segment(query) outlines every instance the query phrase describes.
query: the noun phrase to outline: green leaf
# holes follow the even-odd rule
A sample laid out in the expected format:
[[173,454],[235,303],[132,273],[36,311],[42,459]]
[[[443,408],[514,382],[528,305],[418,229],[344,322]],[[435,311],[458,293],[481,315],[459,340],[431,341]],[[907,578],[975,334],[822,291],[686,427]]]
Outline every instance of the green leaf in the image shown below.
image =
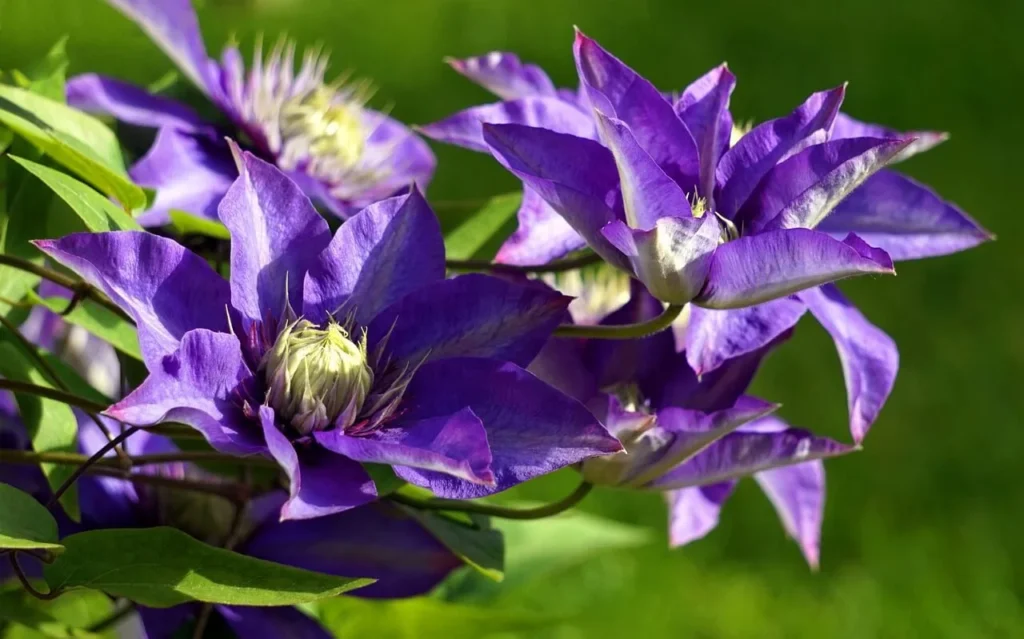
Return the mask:
[[[77,421],[70,407],[61,402],[25,393],[15,394],[21,416],[29,433],[33,449],[37,452],[76,452]],[[46,379],[19,350],[9,343],[1,343],[0,348],[0,375],[15,380],[53,388]],[[48,463],[43,463],[41,467],[51,487],[56,490],[74,471],[74,466]],[[60,502],[68,516],[77,522],[80,518],[76,487],[73,486],[62,495]]]
[[89,230],[95,232],[122,230],[142,230],[141,226],[128,214],[89,186],[64,173],[22,158],[11,156],[11,159],[41,180],[61,198],[81,219]]
[[[472,573],[453,577],[444,585],[441,596],[449,600],[464,601],[481,601],[491,599],[500,593],[535,583],[551,573],[581,564],[599,553],[636,547],[648,543],[651,537],[649,530],[596,516],[579,510],[574,510],[557,516],[538,520],[523,521],[494,518],[491,524],[505,536],[505,579],[500,585],[489,582]],[[526,508],[538,505],[520,502],[508,504],[515,507]]]
[[[47,236],[48,210],[53,197],[52,193],[41,181],[29,178],[26,172],[3,156],[0,161],[6,198],[0,207],[0,253],[24,258],[41,264],[44,256],[28,241]],[[12,302],[20,301],[26,293],[38,284],[40,280],[38,276],[12,267],[0,266],[0,300],[0,312],[8,313],[13,309],[5,300]]]
[[114,606],[107,596],[97,591],[81,590],[65,594],[53,600],[45,601],[33,598],[21,588],[0,592],[0,622],[6,621],[12,624],[2,636],[6,639],[98,639],[102,637],[117,638],[113,628],[102,634],[90,632],[86,629],[108,617],[112,612]]
[[[117,350],[138,360],[142,359],[136,327],[108,309],[89,300],[82,300],[72,311],[62,317],[66,322],[83,328],[92,334],[109,343]],[[62,313],[67,307],[70,300],[60,297],[40,298],[36,293],[29,291],[26,296],[27,301],[44,306],[56,313]]]
[[506,610],[490,607],[486,608],[446,602],[424,597],[389,601],[359,599],[351,597],[339,597],[317,603],[320,621],[337,637],[373,637],[377,639],[417,639],[421,637],[435,637],[476,639],[498,633],[535,631],[551,626],[558,619],[522,610]]
[[445,234],[446,257],[450,259],[469,259],[476,256],[496,239],[502,239],[504,235],[502,231],[518,211],[522,198],[521,193],[510,193],[492,197],[478,210],[470,215],[457,227]]
[[473,521],[458,521],[444,514],[403,507],[403,509],[419,522],[430,534],[466,563],[488,579],[499,582],[503,580],[504,548],[502,534],[490,528],[484,528]]
[[0,122],[61,164],[93,185],[105,194],[115,198],[129,211],[143,208],[147,201],[145,192],[129,180],[126,174],[117,139],[113,132],[97,119],[59,103],[23,89],[0,85]]
[[66,101],[65,94],[66,72],[69,63],[66,50],[67,36],[59,39],[43,58],[31,64],[23,70],[15,71],[12,74],[20,86],[32,92],[62,103]]
[[230,240],[230,234],[226,226],[217,221],[197,216],[181,210],[173,209],[169,211],[171,225],[181,235],[199,235],[224,240]]
[[374,580],[331,576],[254,558],[205,544],[176,529],[160,527],[144,529],[105,529],[74,534],[64,539],[65,553],[43,570],[46,580],[52,589],[86,587],[102,590],[115,597],[126,597],[142,605],[154,607],[169,607],[193,600],[225,605],[272,606],[297,604],[332,596],[367,585]]
[[63,546],[59,544],[58,530],[56,521],[46,508],[30,495],[8,484],[0,483],[0,510],[4,514],[0,521],[0,549],[43,550],[56,554],[63,552]]

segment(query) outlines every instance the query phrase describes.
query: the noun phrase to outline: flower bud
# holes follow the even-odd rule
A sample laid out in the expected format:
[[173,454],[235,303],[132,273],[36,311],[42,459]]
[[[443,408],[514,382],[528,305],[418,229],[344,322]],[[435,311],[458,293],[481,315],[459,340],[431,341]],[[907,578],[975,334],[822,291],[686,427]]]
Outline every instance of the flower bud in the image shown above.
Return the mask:
[[346,330],[332,320],[324,330],[305,320],[300,320],[287,326],[279,335],[272,350],[265,355],[264,366],[268,392],[268,401],[280,417],[302,434],[325,429],[332,425],[342,428],[352,425],[373,384],[373,373],[367,362],[365,333],[358,345],[350,340]]

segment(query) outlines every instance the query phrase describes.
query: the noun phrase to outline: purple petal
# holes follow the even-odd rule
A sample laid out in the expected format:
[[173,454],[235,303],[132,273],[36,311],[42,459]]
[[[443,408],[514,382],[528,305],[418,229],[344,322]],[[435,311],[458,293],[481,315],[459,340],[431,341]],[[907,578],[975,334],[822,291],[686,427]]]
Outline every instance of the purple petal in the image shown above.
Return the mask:
[[273,522],[259,529],[240,551],[248,555],[300,568],[342,576],[373,577],[378,581],[353,593],[360,597],[407,597],[425,593],[461,564],[460,560],[402,510],[384,502],[376,502],[346,512],[304,521]]
[[510,125],[484,125],[484,138],[497,159],[556,210],[587,242],[605,260],[622,267],[627,264],[623,256],[607,242],[601,232],[602,227],[621,217],[617,212],[618,200],[618,172],[612,153],[599,143],[592,140],[538,128]]
[[767,174],[736,217],[737,224],[741,224],[745,232],[781,228],[814,228],[849,194],[869,177],[888,163],[896,153],[906,146],[907,142],[870,138],[851,138],[810,146],[779,164]]
[[525,366],[538,352],[565,316],[566,309],[571,299],[538,284],[520,284],[481,274],[469,274],[442,281],[414,292],[387,308],[372,321],[368,330],[370,351],[379,344],[385,344],[385,352],[396,366],[404,362],[416,363],[425,358],[432,360],[453,357],[486,357],[515,362]]
[[414,188],[408,195],[391,198],[369,206],[344,223],[326,248],[311,265],[305,279],[303,314],[313,322],[323,321],[328,313],[336,313],[344,304],[345,312],[352,312],[356,321],[365,325],[384,308],[396,302],[409,293],[445,279],[445,257],[443,240],[437,219],[418,190]]
[[825,491],[825,477],[824,464],[819,460],[754,474],[754,478],[758,483],[775,508],[788,535],[797,542],[809,565],[816,570],[819,566],[821,530],[824,513]]
[[259,407],[259,416],[268,451],[280,465],[288,477],[290,485],[290,496],[281,509],[281,521],[317,518],[337,513],[374,501],[377,497],[376,487],[370,477],[359,463],[322,449],[310,443],[292,443],[281,431],[276,424],[273,409],[265,405]]
[[597,377],[592,369],[584,364],[584,354],[585,342],[578,340],[551,338],[530,364],[527,370],[539,379],[580,402],[586,404],[598,394],[599,388]]
[[179,634],[179,630],[199,613],[200,604],[186,604],[160,609],[138,606],[139,615],[145,634],[143,639],[171,639]]
[[290,606],[255,607],[233,606],[216,606],[217,610],[227,623],[238,639],[258,639],[266,637],[273,637],[279,639],[330,639],[334,636],[326,630],[312,617]]
[[698,150],[691,133],[679,118],[666,98],[649,82],[601,47],[596,42],[577,31],[574,51],[579,77],[595,109],[623,121],[632,132],[637,142],[671,178],[686,192],[693,190],[698,181]]
[[806,310],[806,305],[799,300],[791,297],[785,297],[747,308],[728,310],[714,310],[692,306],[686,331],[686,341],[685,345],[687,361],[698,376],[717,369],[729,360],[762,348],[795,326]]
[[429,477],[431,490],[443,497],[472,498],[491,494],[590,457],[621,451],[620,443],[601,426],[584,406],[544,383],[516,365],[488,359],[454,358],[427,363],[419,370],[410,385],[403,403],[407,412],[403,418],[410,420],[449,415],[469,406],[484,424],[492,456],[492,467],[497,487],[480,486],[437,473]]
[[183,131],[196,133],[208,127],[196,112],[184,103],[150,93],[141,87],[103,75],[88,73],[69,78],[66,85],[66,96],[68,105],[90,113],[109,115],[120,121],[139,126],[156,128],[169,127]]
[[440,121],[417,128],[421,133],[434,140],[484,152],[489,150],[483,136],[483,124],[514,124],[542,128],[556,132],[591,139],[596,135],[595,126],[592,118],[575,106],[554,97],[528,97],[473,107],[459,112]]
[[436,167],[436,160],[428,145],[402,123],[382,113],[364,108],[362,114],[364,119],[363,128],[372,132],[367,138],[358,162],[351,172],[356,175],[371,175],[375,177],[371,184],[366,180],[351,180],[351,184],[344,182],[330,186],[330,195],[345,201],[354,210],[365,207],[379,200],[393,196],[413,185],[424,191],[429,184]]
[[185,334],[178,349],[150,366],[150,375],[137,389],[105,412],[111,417],[130,424],[150,425],[166,421],[185,423],[201,431],[212,446],[225,452],[243,454],[262,452],[265,448],[256,426],[242,412],[242,402],[249,397],[253,377],[243,358],[238,340],[232,335],[199,329]]
[[790,115],[760,124],[744,136],[723,155],[716,172],[718,191],[715,199],[718,212],[731,218],[740,208],[764,176],[781,160],[814,133],[829,130],[845,95],[845,85],[831,90],[813,94]]
[[218,210],[220,218],[231,233],[231,305],[249,319],[261,321],[268,316],[278,319],[284,311],[287,302],[298,303],[302,298],[303,281],[307,271],[318,259],[331,240],[328,226],[296,184],[275,167],[246,152],[241,152],[233,147],[240,174],[223,199]]
[[556,90],[551,80],[541,68],[535,65],[522,63],[518,57],[512,53],[494,51],[485,55],[463,59],[446,59],[447,63],[458,72],[503,99],[508,100],[534,96],[556,96]]
[[[819,437],[800,429],[790,428],[781,432],[734,432],[715,442],[702,452],[650,483],[648,487],[661,490],[673,490],[697,486],[716,484],[777,468],[810,461],[832,457],[851,452],[856,449],[824,437]],[[776,420],[769,416],[758,421]]]
[[414,471],[408,481],[418,483],[412,479],[419,476],[418,469],[448,474],[467,481],[493,485],[494,478],[490,468],[491,458],[484,426],[468,407],[451,415],[410,422],[396,423],[361,436],[348,436],[340,429],[317,432],[315,436],[317,442],[329,450],[359,462],[409,467]]
[[733,120],[728,108],[731,95],[735,87],[736,79],[724,63],[689,85],[673,108],[690,131],[697,145],[700,161],[700,185],[701,195],[709,199],[708,210],[715,210],[713,199],[716,169],[720,158],[728,150],[732,131]]
[[137,218],[141,224],[148,226],[161,226],[170,223],[170,210],[175,209],[213,220],[217,220],[217,208],[238,174],[226,145],[203,134],[196,135],[173,127],[163,127],[158,132],[152,148],[128,171],[138,185],[157,190],[157,195],[152,207]]
[[612,152],[618,169],[626,219],[629,226],[635,229],[652,230],[659,218],[666,217],[688,218],[692,216],[691,206],[682,190],[639,145],[627,126],[620,120],[609,117],[595,109],[595,118],[602,138]]
[[685,304],[696,298],[705,286],[721,236],[721,229],[717,218],[711,214],[698,218],[665,217],[658,219],[653,229],[648,231],[630,230],[620,221],[613,222],[604,230],[605,238],[627,256],[637,277],[657,299],[673,304]]
[[207,55],[195,12],[189,0],[110,0],[111,4],[140,26],[192,82],[201,90],[209,94],[217,92],[216,74],[214,65]]
[[576,230],[553,208],[538,194],[528,187],[524,187],[522,203],[517,214],[518,227],[501,246],[495,258],[495,262],[516,265],[535,265],[544,264],[584,247],[586,243]]
[[929,150],[947,140],[949,135],[943,132],[925,131],[914,131],[905,133],[887,127],[861,122],[843,113],[838,113],[835,118],[830,137],[833,140],[858,137],[899,138],[913,140],[891,161],[900,162],[916,154]]
[[717,526],[722,505],[731,495],[736,484],[735,480],[718,484],[671,491],[666,494],[669,505],[669,538],[671,547],[681,546],[704,537]]
[[851,432],[855,442],[860,443],[879,414],[894,385],[899,363],[899,355],[894,341],[880,329],[872,324],[839,291],[833,284],[803,291],[799,296],[834,340],[841,361],[847,388]]
[[846,277],[868,273],[893,274],[892,262],[884,252],[869,246],[852,234],[842,241],[835,240],[826,234],[806,229],[784,229],[740,238],[722,245],[714,254],[705,288],[696,299],[697,304],[708,308],[727,309],[755,305]]
[[944,255],[967,249],[992,239],[992,235],[956,206],[943,200],[929,188],[905,176],[890,170],[882,170],[872,176],[840,203],[831,214],[818,225],[818,229],[839,236],[854,232],[871,244],[885,250],[895,260],[905,260]]
[[132,317],[138,326],[139,340],[143,356],[150,369],[159,366],[161,358],[175,351],[183,335],[194,328],[205,328],[216,331],[227,331],[228,283],[201,258],[172,240],[143,232],[124,231],[120,232],[73,234],[57,240],[40,240],[35,243],[41,250],[101,290]]

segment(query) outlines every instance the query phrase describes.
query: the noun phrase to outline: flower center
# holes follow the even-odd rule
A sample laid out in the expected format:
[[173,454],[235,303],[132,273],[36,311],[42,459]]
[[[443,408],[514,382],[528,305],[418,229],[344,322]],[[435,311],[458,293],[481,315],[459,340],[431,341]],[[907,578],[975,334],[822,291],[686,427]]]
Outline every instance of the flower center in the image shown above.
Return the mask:
[[325,177],[349,170],[356,165],[362,155],[366,141],[366,132],[362,116],[362,106],[369,93],[368,89],[360,88],[337,90],[321,86],[308,93],[293,99],[284,105],[281,115],[281,130],[283,138],[283,157],[297,160],[305,158],[312,173],[323,173]]
[[353,424],[373,384],[374,376],[368,362],[365,332],[358,344],[351,340],[347,331],[332,320],[324,330],[305,320],[299,320],[286,326],[264,358],[263,365],[268,391],[268,402],[282,419],[302,434],[331,427],[345,428]]

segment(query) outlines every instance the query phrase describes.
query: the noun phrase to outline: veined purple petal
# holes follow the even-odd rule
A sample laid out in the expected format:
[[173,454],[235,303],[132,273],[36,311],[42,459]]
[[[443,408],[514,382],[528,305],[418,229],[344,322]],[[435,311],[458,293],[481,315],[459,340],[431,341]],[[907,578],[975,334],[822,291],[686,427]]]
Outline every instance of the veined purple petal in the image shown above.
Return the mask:
[[378,501],[346,512],[304,521],[272,522],[260,528],[240,550],[247,555],[304,569],[342,576],[372,577],[379,580],[353,593],[357,597],[410,597],[429,591],[462,562],[412,518],[394,505]]
[[288,477],[290,485],[290,496],[281,509],[281,520],[309,519],[339,513],[375,500],[377,496],[376,488],[372,480],[360,464],[347,458],[322,449],[312,443],[292,443],[276,425],[274,412],[271,407],[264,405],[259,407],[259,416],[268,451],[281,466]]
[[653,229],[647,231],[629,230],[622,221],[611,222],[603,231],[606,239],[626,255],[637,277],[657,299],[674,304],[686,304],[698,296],[706,286],[707,281],[721,235],[721,230],[717,217],[709,214],[700,218],[666,217],[658,219]]
[[814,569],[819,567],[821,530],[824,513],[825,491],[825,473],[823,461],[818,460],[754,474],[754,478],[775,508],[788,535],[797,542],[809,565]]
[[455,70],[504,100],[514,100],[519,98],[537,96],[556,96],[556,91],[553,83],[544,71],[536,65],[522,63],[514,53],[494,51],[484,55],[462,59],[447,58],[446,62]]
[[430,362],[421,367],[409,386],[403,405],[407,410],[403,419],[423,419],[451,414],[468,407],[478,416],[486,429],[496,486],[488,487],[466,482],[437,473],[429,477],[431,490],[443,497],[472,498],[494,493],[592,456],[617,452],[623,448],[583,405],[542,382],[526,371],[511,363],[479,358],[453,358]]
[[719,159],[728,150],[732,131],[733,121],[729,108],[730,97],[735,87],[736,78],[724,63],[710,71],[687,87],[673,108],[690,131],[697,145],[700,161],[700,194],[708,200],[708,210],[715,210],[714,200],[715,175]]
[[734,216],[762,179],[776,164],[800,145],[803,141],[816,132],[829,130],[843,100],[845,89],[845,85],[833,89],[813,94],[790,115],[760,124],[744,136],[722,156],[716,172],[717,194],[715,199],[718,212],[728,217]]
[[893,274],[892,262],[885,253],[868,245],[852,234],[842,241],[835,240],[826,234],[806,229],[784,229],[748,236],[723,244],[715,251],[705,288],[696,299],[697,305],[717,309],[739,308],[758,304],[795,293],[802,290],[847,277],[868,273]]
[[601,136],[613,154],[618,170],[626,220],[630,227],[644,231],[653,229],[659,218],[665,217],[692,218],[692,210],[684,192],[658,165],[647,152],[641,148],[625,123],[595,110],[594,114]]
[[444,244],[437,219],[418,190],[414,188],[408,195],[391,198],[374,204],[361,211],[342,225],[326,248],[311,264],[305,278],[303,297],[303,314],[313,322],[323,321],[328,313],[336,313],[344,306],[343,314],[351,312],[358,323],[366,325],[383,309],[403,298],[406,294],[443,280],[445,275]]
[[202,38],[196,14],[189,0],[108,0],[118,9],[142,28],[164,52],[199,89],[207,94],[218,95],[217,78],[214,65],[208,57]]
[[490,468],[491,458],[483,423],[467,408],[450,415],[409,422],[403,421],[361,436],[348,436],[340,429],[315,433],[316,441],[327,449],[356,461],[406,467],[414,472],[401,475],[414,484],[419,470],[445,473],[466,481],[493,486],[494,478]]
[[721,508],[731,495],[736,484],[735,480],[718,484],[670,491],[666,493],[669,509],[669,538],[671,547],[678,547],[703,538],[717,526]]
[[873,138],[850,138],[810,146],[777,165],[763,179],[736,217],[737,224],[741,225],[745,232],[756,232],[762,229],[791,228],[814,228],[848,195],[874,173],[886,165],[909,142],[905,140],[889,140]]
[[552,132],[544,129],[507,124],[508,125],[484,125],[484,138],[496,158],[507,168],[539,195],[575,229],[599,255],[613,264],[625,267],[627,263],[624,257],[602,236],[601,229],[609,223],[620,218],[617,168],[611,152],[598,142],[580,137]]
[[303,298],[303,283],[305,275],[331,241],[328,225],[316,211],[307,196],[282,171],[248,153],[233,147],[240,175],[227,192],[218,209],[220,218],[231,233],[231,304],[247,319],[261,321],[269,316],[276,319],[283,314],[286,303],[298,304]]
[[993,236],[954,204],[944,201],[929,188],[905,176],[890,170],[882,170],[870,177],[839,204],[832,213],[817,226],[819,230],[840,236],[855,233],[871,244],[886,251],[895,260],[905,260],[944,255],[971,248],[983,242],[993,239]]
[[574,52],[579,78],[595,109],[624,122],[632,132],[637,142],[684,192],[689,192],[697,185],[699,170],[698,149],[690,132],[676,114],[668,100],[650,83],[591,39],[577,31]]
[[440,121],[417,128],[421,133],[434,140],[484,152],[489,150],[483,138],[483,124],[515,124],[542,128],[557,132],[591,139],[596,136],[594,121],[590,116],[573,105],[554,97],[525,97],[507,101],[473,107],[459,112]]
[[685,352],[687,360],[698,376],[715,370],[730,360],[762,348],[795,326],[807,309],[804,303],[794,297],[785,297],[747,308],[724,310],[705,309],[695,306],[691,308],[686,334]]
[[150,425],[165,421],[174,421],[187,424],[199,430],[214,447],[225,452],[243,454],[262,452],[265,448],[256,426],[246,418],[242,409],[243,401],[249,398],[253,375],[244,361],[238,340],[232,335],[198,329],[185,333],[176,351],[149,365],[150,375],[138,388],[104,412],[111,417],[129,424]]
[[467,274],[448,280],[444,280],[409,294],[380,313],[369,325],[368,334],[370,351],[383,342],[387,356],[397,365],[407,362],[415,364],[424,359],[434,360],[453,357],[486,357],[515,362],[524,366],[532,360],[564,317],[566,309],[571,299],[538,284],[521,284],[481,274]]
[[836,287],[830,284],[802,292],[799,296],[834,340],[841,361],[847,388],[851,432],[855,442],[860,443],[879,414],[894,385],[899,363],[899,355],[895,342],[878,327],[870,323]]
[[[664,490],[675,490],[697,486],[710,485],[737,479],[757,473],[785,466],[832,457],[852,452],[855,448],[824,437],[819,437],[800,429],[790,428],[781,432],[734,432],[718,440],[702,452],[650,483],[649,488]],[[771,416],[761,420],[773,420]]]
[[250,607],[246,606],[228,606],[218,605],[215,609],[225,620],[238,639],[258,639],[262,637],[273,637],[283,639],[332,639],[332,635],[312,617],[291,606]]
[[120,121],[139,126],[156,128],[167,127],[195,133],[209,128],[194,110],[187,105],[172,99],[153,94],[138,86],[110,77],[92,73],[71,77],[66,83],[66,98],[69,106],[91,113],[109,115]]
[[228,283],[201,258],[172,240],[143,232],[123,231],[117,232],[72,234],[58,240],[41,240],[34,242],[38,248],[101,290],[134,319],[138,327],[140,347],[146,363],[151,369],[159,366],[162,357],[175,351],[186,332],[196,328],[204,328],[216,331],[227,331],[227,308],[230,300]]
[[534,265],[545,264],[585,246],[586,242],[574,228],[552,207],[539,194],[524,185],[522,203],[517,214],[518,227],[501,246],[495,258],[495,262],[516,265]]
[[902,161],[916,154],[929,150],[948,139],[948,133],[931,131],[913,131],[904,133],[887,127],[861,122],[841,112],[836,115],[830,136],[831,140],[859,137],[894,138],[913,139],[908,145],[892,159],[893,163]]
[[128,172],[137,184],[158,191],[153,206],[136,219],[145,226],[161,226],[170,223],[170,211],[174,209],[214,220],[218,219],[217,208],[238,173],[228,149],[221,143],[203,134],[193,134],[174,127],[167,126],[160,129],[151,148]]

